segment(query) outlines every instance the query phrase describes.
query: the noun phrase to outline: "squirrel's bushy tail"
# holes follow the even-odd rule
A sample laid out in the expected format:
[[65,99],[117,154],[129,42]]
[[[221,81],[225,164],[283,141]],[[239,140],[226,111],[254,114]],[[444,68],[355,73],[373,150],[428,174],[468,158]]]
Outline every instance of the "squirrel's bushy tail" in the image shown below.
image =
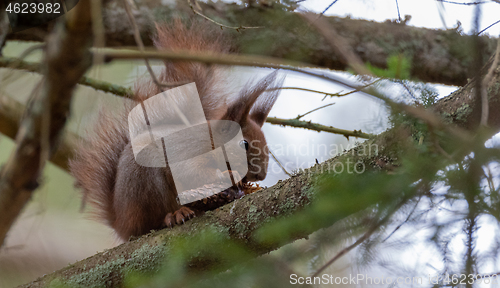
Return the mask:
[[[225,105],[225,100],[229,93],[229,81],[223,71],[216,65],[206,64],[198,62],[182,61],[171,61],[165,60],[165,69],[157,76],[160,83],[188,83],[195,82],[205,114],[208,119],[218,118],[217,111],[221,111],[220,106]],[[229,39],[223,35],[218,27],[207,22],[193,21],[188,24],[183,24],[178,18],[171,23],[156,23],[156,34],[153,38],[153,42],[159,50],[198,52],[221,54],[227,54],[232,48]],[[145,81],[137,81],[134,88],[135,94],[138,100],[144,100],[161,92],[161,90],[149,78]]]
[[[117,169],[122,152],[130,141],[128,133],[127,118],[128,107],[117,113],[103,107],[100,112],[98,118],[85,139],[75,148],[75,158],[70,160],[70,171],[76,179],[76,186],[83,190],[83,203],[90,203],[95,209],[95,214],[99,220],[103,220],[110,226],[115,220],[113,201]],[[221,109],[216,109],[225,104],[223,98],[228,93],[225,87],[225,79],[214,66],[193,62],[170,62],[166,61],[164,70],[157,77],[161,83],[195,82],[197,87],[205,114],[207,118],[216,117]],[[230,51],[230,46],[219,31],[211,26],[195,21],[188,25],[184,25],[180,20],[176,20],[171,23],[165,24],[156,24],[157,33],[154,39],[155,46],[160,50],[164,49],[180,51],[226,53]],[[140,80],[135,83],[135,100],[144,100],[161,92],[159,88],[149,78]]]
[[121,115],[108,115],[105,110],[101,110],[93,128],[86,139],[81,141],[77,146],[75,150],[75,157],[69,161],[69,165],[71,173],[76,179],[76,186],[82,189],[83,195],[82,204],[90,203],[95,209],[93,212],[97,219],[101,220],[110,225],[114,222],[115,218],[113,211],[113,202],[115,181],[118,164],[121,153],[129,141],[127,133],[126,118]]

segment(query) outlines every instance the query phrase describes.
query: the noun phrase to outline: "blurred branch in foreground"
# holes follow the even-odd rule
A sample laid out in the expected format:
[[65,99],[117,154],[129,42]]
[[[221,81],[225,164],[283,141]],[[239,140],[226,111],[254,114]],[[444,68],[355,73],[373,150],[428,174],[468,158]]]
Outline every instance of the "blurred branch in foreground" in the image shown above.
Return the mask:
[[22,209],[31,197],[32,193],[39,185],[39,179],[46,160],[48,160],[56,150],[69,113],[72,94],[77,82],[91,65],[91,55],[89,49],[92,42],[90,4],[89,0],[83,0],[65,17],[66,23],[61,22],[47,41],[43,72],[44,77],[34,91],[32,100],[28,106],[24,119],[20,122],[20,128],[16,136],[17,147],[6,164],[2,168],[0,176],[0,210],[2,214],[0,221],[0,246],[2,246],[8,231]]

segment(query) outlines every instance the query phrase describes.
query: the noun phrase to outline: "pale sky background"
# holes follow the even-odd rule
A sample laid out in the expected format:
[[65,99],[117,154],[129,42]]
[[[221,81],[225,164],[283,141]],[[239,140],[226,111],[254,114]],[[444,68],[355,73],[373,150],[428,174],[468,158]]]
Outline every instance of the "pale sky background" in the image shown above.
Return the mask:
[[[443,29],[456,27],[457,21],[461,22],[464,32],[468,32],[472,31],[472,27],[475,6],[459,5],[447,3],[443,3],[433,0],[398,0],[400,13],[402,18],[407,14],[412,16],[409,25],[436,29]],[[372,20],[380,22],[390,19],[397,19],[398,15],[396,3],[396,0],[339,0],[329,8],[325,15],[332,15],[344,17],[350,15],[351,18]],[[500,19],[500,4],[492,1],[482,1],[487,3],[481,5],[482,15],[480,31]],[[320,13],[334,1],[316,0],[306,0],[300,4],[305,9]],[[497,37],[500,33],[500,23],[484,32]],[[439,11],[441,5],[444,7],[443,14],[446,26],[442,23]],[[469,3],[478,1],[472,1],[457,0],[452,2]]]

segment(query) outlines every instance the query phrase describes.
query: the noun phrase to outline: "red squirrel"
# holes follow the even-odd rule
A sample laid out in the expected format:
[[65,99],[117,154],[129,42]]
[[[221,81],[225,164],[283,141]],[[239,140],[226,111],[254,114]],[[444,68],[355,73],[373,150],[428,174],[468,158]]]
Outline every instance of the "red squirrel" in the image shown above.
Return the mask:
[[[134,105],[126,105],[120,112],[102,109],[86,140],[81,142],[75,151],[75,158],[70,160],[70,171],[76,179],[76,186],[83,190],[83,201],[94,206],[97,218],[113,228],[118,236],[125,241],[161,228],[181,224],[195,215],[193,210],[178,203],[172,190],[174,185],[169,168],[144,167],[138,164],[134,158],[127,123],[127,113],[140,101],[162,92],[148,77],[148,80],[138,80],[134,86]],[[277,79],[276,72],[272,73],[252,86],[248,84],[234,96],[226,86],[231,82],[224,76],[222,67],[193,62],[165,62],[164,68],[157,76],[160,83],[195,82],[205,115],[207,120],[231,120],[239,123],[243,134],[248,163],[248,171],[242,182],[253,182],[265,179],[269,159],[265,137],[261,129],[279,94],[279,89],[268,89],[280,87],[284,79]],[[219,54],[228,53],[231,47],[218,29],[212,29],[205,24],[194,22],[190,25],[185,25],[178,21],[168,24],[156,24],[155,46],[159,49],[213,52]],[[203,163],[195,162],[185,166],[186,170],[194,168],[204,174]],[[156,111],[166,116],[173,111]]]

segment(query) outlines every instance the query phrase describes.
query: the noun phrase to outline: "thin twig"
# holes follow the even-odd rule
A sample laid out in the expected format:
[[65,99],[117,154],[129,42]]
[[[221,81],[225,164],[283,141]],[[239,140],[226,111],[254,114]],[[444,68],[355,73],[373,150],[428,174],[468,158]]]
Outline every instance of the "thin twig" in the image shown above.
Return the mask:
[[362,243],[366,240],[381,226],[388,221],[393,214],[402,206],[406,203],[407,199],[405,198],[396,205],[392,211],[388,212],[381,220],[373,224],[364,235],[354,242],[354,243],[343,249],[339,252],[331,259],[316,271],[311,277],[315,277],[317,276],[338,259]]
[[422,197],[422,194],[418,199],[411,211],[408,215],[406,219],[395,228],[385,239],[380,242],[383,243],[385,242],[401,228],[404,224],[408,222],[415,211]]
[[292,177],[292,174],[289,173],[282,164],[280,160],[277,159],[277,158],[271,150],[269,150],[269,152],[274,160],[277,162],[280,167],[285,173],[286,174],[290,177]]
[[[485,96],[487,101],[488,94],[487,93],[487,87],[489,87],[489,85],[492,79],[493,79],[494,73],[500,61],[500,36],[497,40],[497,46],[493,62],[489,69],[487,74],[486,75],[483,80],[483,94],[484,92],[483,101]],[[483,107],[483,109],[488,109],[488,107]]]
[[[45,49],[45,43],[41,43],[43,44],[36,44],[25,49],[18,58],[6,58],[9,59],[17,59],[17,61],[12,62],[7,66],[0,66],[1,67],[9,68],[14,69],[24,69],[19,67],[22,65],[22,61],[28,56],[32,53],[36,51],[41,49]],[[17,80],[16,78],[12,79],[13,74],[7,74],[2,80],[2,81],[6,81],[10,80],[11,82]]]
[[399,7],[398,0],[395,0],[396,2],[397,11],[398,15],[398,20],[401,24],[402,20],[401,15],[400,16],[400,11]]
[[23,60],[32,53],[38,50],[40,50],[45,49],[46,45],[45,43],[39,43],[41,44],[36,44],[31,46],[24,50],[20,56],[18,58],[21,60]]
[[489,190],[490,188],[490,194],[496,193],[496,190],[492,173],[490,168],[488,167],[486,167],[487,172],[488,173],[484,172],[485,179],[487,179]]
[[337,1],[338,3],[338,0],[334,0],[331,4],[328,4],[330,5],[326,7],[320,14],[320,16],[327,12]]
[[[129,88],[103,81],[97,80],[84,76],[79,80],[78,84],[85,85],[104,92],[132,99],[133,91]],[[41,65],[38,63],[23,61],[17,58],[0,57],[0,67],[6,68],[23,70],[31,72],[40,72]]]
[[376,224],[378,225],[373,225],[366,233],[352,244],[338,252],[337,254],[321,267],[311,276],[312,278],[316,277],[328,267],[332,264],[338,259],[362,243],[366,240],[380,227],[379,223]]
[[273,117],[268,117],[265,122],[276,125],[295,127],[298,128],[302,128],[319,132],[326,132],[343,135],[347,138],[350,137],[354,137],[363,138],[367,139],[375,135],[364,133],[360,130],[353,130],[353,131],[336,128],[331,126],[327,126],[309,121],[306,121],[294,119],[285,119]]
[[395,82],[401,84],[412,98],[415,100],[417,100],[417,99],[413,92],[404,81],[405,80],[397,80],[396,78]]
[[78,83],[79,84],[87,86],[95,89],[101,91],[119,96],[131,99],[134,99],[132,89],[121,86],[104,81],[94,79],[87,77],[82,77]]
[[333,105],[336,103],[329,103],[331,104],[327,104],[322,106],[309,111],[301,115],[299,115],[294,119],[298,119],[297,120],[302,118],[307,115],[323,108],[325,108]]
[[463,2],[459,2],[444,0],[436,0],[439,2],[447,3],[451,4],[462,5],[470,6],[471,5],[476,5],[485,4],[489,2],[487,1],[470,2],[465,3]]
[[479,32],[478,31],[478,35],[480,35],[487,30],[493,26],[500,23],[500,20],[499,20],[495,22],[485,28]]
[[[276,87],[274,88],[269,88],[265,91],[285,90],[297,90],[322,94],[326,96],[337,97],[346,96],[339,93],[332,93],[320,91],[312,89],[303,88],[299,87]],[[354,92],[349,92],[352,93]]]
[[[125,0],[123,2],[125,6],[129,19],[133,27],[135,40],[140,50],[140,54],[144,52],[144,45],[140,36],[140,32],[134,17],[131,10],[129,3]],[[165,92],[165,84],[161,84],[158,80],[153,70],[152,69],[148,58],[144,58],[145,63],[148,71],[153,81],[160,91]],[[186,126],[190,126],[190,122],[178,106],[175,101],[171,101],[170,103],[174,109],[174,110],[179,117]],[[181,85],[176,83],[174,87]],[[145,109],[144,104],[142,104],[143,110]],[[146,111],[143,112],[146,113]]]
[[437,5],[440,18],[441,21],[443,26],[446,30],[448,29],[447,26],[444,14],[444,9],[445,11],[444,5],[443,3],[438,1],[436,4]]
[[228,26],[218,22],[206,16],[195,10],[193,10],[195,14],[196,14],[220,26],[222,30],[223,26],[225,28],[233,29],[239,32],[240,30],[249,29],[258,29],[265,28],[262,26],[256,26],[252,27],[246,26],[237,26],[239,27],[233,26]]
[[[187,2],[190,7],[194,13],[215,24],[219,26],[220,26],[221,30],[223,28],[227,28],[237,30],[235,31],[240,32],[240,30],[249,29],[258,29],[265,28],[262,26],[257,26],[253,27],[243,26],[240,25],[239,27],[233,26],[228,26],[218,22],[212,19],[198,11],[192,6],[191,1],[192,0],[187,0]],[[194,0],[196,4],[197,4],[196,0]],[[201,7],[198,8],[201,9]]]
[[[317,90],[298,87],[282,87],[270,88],[265,91],[284,90],[297,90],[316,93],[325,95],[326,98],[326,96],[335,97],[342,97],[347,96],[356,92],[358,92],[369,87],[378,82],[382,80],[382,78],[380,78],[366,85],[362,86],[359,87],[351,91],[344,93],[339,92],[337,93],[332,93],[319,91]],[[323,100],[325,99],[324,97]]]
[[[130,22],[131,22],[134,33],[134,37],[140,53],[142,53],[146,50],[141,37],[139,29],[131,10],[129,2],[127,0],[123,0],[124,5]],[[177,83],[171,83],[166,84],[164,83],[160,83],[150,65],[149,59],[145,57],[144,59],[147,70],[156,86],[162,91],[164,90],[162,88],[176,87],[182,85]],[[95,57],[100,56],[105,57],[97,52]]]

